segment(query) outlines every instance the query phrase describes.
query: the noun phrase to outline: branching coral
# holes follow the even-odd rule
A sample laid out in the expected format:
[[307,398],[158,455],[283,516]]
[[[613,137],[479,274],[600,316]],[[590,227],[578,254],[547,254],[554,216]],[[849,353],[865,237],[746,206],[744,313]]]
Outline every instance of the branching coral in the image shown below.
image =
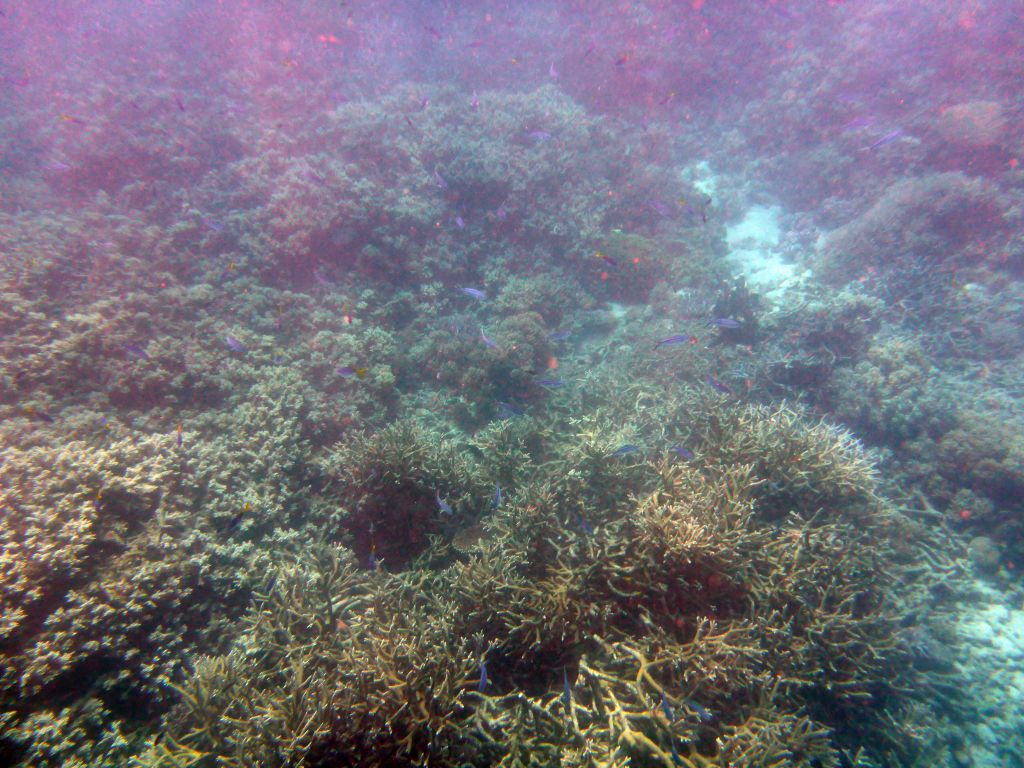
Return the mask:
[[[0,696],[6,716],[17,726],[12,730],[38,764],[61,760],[90,739],[80,731],[90,719],[93,729],[134,709],[134,716],[145,716],[162,702],[154,679],[174,665],[185,635],[203,620],[203,588],[199,573],[162,528],[184,514],[179,467],[169,437],[111,437],[110,444],[102,447],[76,440],[58,448],[7,449],[0,471],[0,564],[0,604],[4,618],[1,636],[5,658]],[[75,704],[92,715],[80,721],[51,704],[86,691],[97,697]]]
[[[489,496],[475,463],[454,444],[437,440],[408,422],[400,422],[372,436],[356,436],[339,446],[322,460],[323,471],[329,478],[326,487],[340,499],[343,506],[335,536],[347,530],[360,562],[372,568],[381,561],[391,570],[403,568],[427,547],[428,537],[452,526],[460,520],[467,524],[477,518],[487,507]],[[442,509],[441,500],[450,508],[450,514]]]
[[[418,558],[409,570],[395,576],[359,569],[349,553],[325,552],[312,567],[296,564],[281,569],[226,660],[201,663],[181,687],[187,707],[171,720],[171,736],[151,750],[144,765],[171,765],[175,745],[234,765],[258,755],[257,762],[372,765],[389,758],[404,763],[542,766],[553,762],[605,768],[633,763],[698,768],[731,766],[838,765],[840,749],[860,747],[886,760],[911,757],[914,749],[886,719],[904,704],[912,674],[887,590],[897,578],[882,561],[896,528],[875,486],[871,465],[850,436],[823,423],[810,423],[788,408],[737,407],[706,415],[699,463],[648,464],[640,475],[607,451],[609,437],[581,428],[568,445],[530,468],[514,497],[483,517],[483,536],[456,559]],[[352,448],[360,463],[346,463],[364,506],[387,510],[385,489],[442,478],[472,485],[455,452],[430,447],[406,425]],[[504,425],[488,437],[498,446],[516,434]],[[620,481],[635,484],[631,500],[611,491]],[[443,551],[444,536],[436,536],[429,547]]]
[[171,766],[215,759],[224,766],[346,765],[368,766],[424,760],[443,761],[458,752],[455,724],[465,695],[477,673],[469,641],[455,642],[446,628],[446,607],[388,576],[361,573],[348,553],[325,549],[312,566],[296,563],[280,566],[246,622],[246,633],[226,657],[198,659],[184,684],[174,686],[182,696],[182,714],[190,724],[187,731],[154,744],[136,762],[148,766]]

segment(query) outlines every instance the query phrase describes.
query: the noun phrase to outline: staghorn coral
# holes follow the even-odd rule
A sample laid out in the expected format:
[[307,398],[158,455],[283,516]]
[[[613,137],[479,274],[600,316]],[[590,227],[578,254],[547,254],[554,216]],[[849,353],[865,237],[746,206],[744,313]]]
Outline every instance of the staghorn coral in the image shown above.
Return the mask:
[[349,553],[326,548],[310,559],[279,566],[246,621],[245,633],[226,656],[197,659],[186,683],[173,685],[183,698],[179,716],[191,724],[186,732],[154,742],[135,762],[144,766],[194,765],[216,758],[220,766],[331,765],[375,766],[406,755],[439,760],[459,754],[454,726],[462,700],[476,673],[469,642],[455,642],[446,628],[446,606],[389,576],[361,573]]
[[[318,462],[327,479],[325,484],[342,506],[333,536],[346,532],[360,562],[373,569],[382,561],[389,570],[402,569],[427,548],[430,535],[440,533],[446,526],[451,536],[453,523],[471,521],[486,507],[489,494],[474,462],[453,444],[435,440],[410,422],[399,422],[372,436],[358,435],[336,447]],[[440,508],[438,498],[444,498],[454,512],[448,520]]]
[[723,410],[713,414],[708,424],[709,433],[705,450],[708,458],[723,464],[754,464],[756,478],[760,481],[758,513],[768,517],[794,512],[807,516],[820,509],[839,511],[851,516],[876,506],[879,500],[875,494],[876,470],[858,442],[850,432],[822,421],[815,424],[807,424],[797,412],[784,404],[776,407],[750,406]]
[[[906,704],[913,676],[888,590],[901,578],[895,540],[904,527],[878,494],[871,465],[849,435],[783,407],[721,407],[701,417],[702,441],[698,463],[624,462],[607,454],[614,437],[583,422],[576,433],[535,455],[511,496],[481,519],[482,536],[455,556],[447,556],[446,535],[432,535],[423,554],[397,575],[367,570],[346,550],[331,550],[281,566],[248,615],[231,652],[216,660],[200,660],[180,685],[184,704],[167,720],[168,734],[137,759],[140,765],[200,764],[215,758],[224,764],[307,765],[573,765],[609,768],[633,764],[717,768],[728,766],[839,766],[841,754],[912,764],[921,746],[891,723]],[[443,478],[460,516],[473,514],[473,470],[455,450],[401,425],[333,455],[346,470],[354,509],[386,510],[429,507],[431,483]],[[494,427],[480,442],[520,451],[534,424]],[[391,488],[415,490],[418,501],[389,496]]]
[[167,702],[156,681],[176,664],[188,634],[205,623],[205,590],[198,572],[164,528],[184,516],[187,498],[181,485],[181,466],[168,437],[142,438],[114,433],[98,445],[75,439],[59,447],[7,448],[0,469],[0,606],[3,618],[0,642],[4,651],[0,696],[9,737],[19,743],[35,765],[52,765],[79,758],[78,749],[123,756],[127,746],[123,739],[93,744],[93,734],[127,718],[147,717]]

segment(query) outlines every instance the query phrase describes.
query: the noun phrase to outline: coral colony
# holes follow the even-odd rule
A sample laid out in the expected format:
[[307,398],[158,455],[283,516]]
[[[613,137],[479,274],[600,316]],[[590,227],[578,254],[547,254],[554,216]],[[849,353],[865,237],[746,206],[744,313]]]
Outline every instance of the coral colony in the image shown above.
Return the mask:
[[1024,365],[1022,61],[1014,3],[937,2],[435,3],[407,1],[274,4],[101,1],[73,4],[4,3],[0,60],[0,416],[0,765],[34,767],[237,768],[984,768],[1023,765]]

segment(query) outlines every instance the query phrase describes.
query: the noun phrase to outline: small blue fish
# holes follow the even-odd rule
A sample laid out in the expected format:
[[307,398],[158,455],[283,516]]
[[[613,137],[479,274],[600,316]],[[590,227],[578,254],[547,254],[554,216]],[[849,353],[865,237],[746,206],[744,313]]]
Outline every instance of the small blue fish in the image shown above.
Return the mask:
[[549,388],[557,388],[563,386],[564,382],[560,379],[545,378],[536,380],[536,383],[541,386]]
[[702,722],[707,722],[713,719],[714,716],[706,709],[702,705],[690,698],[683,699],[683,704],[694,711]]
[[648,199],[647,202],[648,206],[661,216],[666,218],[669,214],[669,210],[665,204],[656,199]]
[[692,461],[695,457],[694,453],[689,449],[679,444],[675,444],[668,449],[678,455],[678,456],[687,461]]
[[891,143],[903,135],[903,131],[899,128],[888,133],[877,140],[873,143],[866,147],[862,148],[862,151],[868,151]]
[[586,536],[590,536],[594,534],[594,529],[583,517],[579,515],[575,515],[576,522]]
[[453,220],[456,225],[459,229],[465,229],[465,222],[462,217],[457,215]]
[[433,172],[434,183],[437,187],[442,190],[448,190],[448,184],[435,168]]
[[614,451],[610,455],[619,457],[628,455],[640,451],[639,446],[632,444],[624,444]]
[[439,509],[441,512],[450,516],[454,515],[452,507],[440,496],[439,491],[435,490],[436,501]]
[[367,558],[367,566],[370,571],[377,571],[379,566],[379,561],[377,557],[375,552],[375,548],[371,548],[371,550]]
[[485,661],[481,661],[479,664],[480,676],[479,682],[477,688],[478,692],[483,693],[489,683],[486,665]]
[[150,358],[147,352],[141,346],[133,344],[126,344],[128,343],[122,345],[123,349],[130,354],[140,359],[149,360]]
[[842,125],[840,130],[843,132],[848,132],[861,130],[872,126],[875,122],[875,118],[871,116],[860,116],[852,119],[843,125]]
[[228,522],[225,529],[227,533],[234,533],[240,526],[243,519],[248,513],[252,511],[252,506],[250,502],[246,502],[243,506]]
[[551,140],[553,137],[551,133],[544,131],[537,130],[529,132],[525,135],[537,144],[540,144]]
[[230,334],[225,334],[224,339],[227,346],[233,351],[244,355],[247,350],[246,346],[237,338]]
[[471,287],[460,287],[459,290],[463,293],[479,301],[484,301],[487,299],[487,295],[485,291]]
[[685,334],[677,334],[661,340],[655,343],[654,347],[657,348],[664,345],[673,345],[685,343],[695,344],[699,341],[694,336]]
[[491,504],[492,509],[496,509],[499,508],[502,502],[502,492],[499,484],[496,484],[494,497],[493,498]]
[[676,765],[682,765],[682,761],[675,743],[675,739],[671,738],[670,742],[671,750],[673,761]]
[[499,418],[502,420],[506,420],[514,417],[523,416],[523,412],[506,402],[496,401],[499,411]]
[[739,329],[742,325],[741,321],[731,318],[714,318],[709,321],[711,325],[726,329]]
[[556,330],[548,333],[547,338],[552,341],[562,341],[567,339],[572,336],[572,332],[568,330]]
[[718,379],[708,376],[705,382],[714,390],[723,394],[732,394],[732,390],[726,385]]
[[206,218],[201,221],[206,227],[215,232],[219,232],[223,230],[224,226],[223,223],[215,219],[210,218]]
[[480,330],[481,341],[482,340],[486,347],[492,349],[497,347],[497,343],[495,342],[485,334],[482,328]]
[[661,692],[661,708],[669,724],[674,723],[674,715],[663,689]]
[[566,668],[563,666],[563,694],[562,698],[566,713],[569,714],[571,711],[571,687],[568,678]]
[[343,377],[348,377],[355,376],[361,379],[364,378],[368,370],[366,367],[360,368],[353,368],[349,366],[342,366],[336,369],[337,374]]

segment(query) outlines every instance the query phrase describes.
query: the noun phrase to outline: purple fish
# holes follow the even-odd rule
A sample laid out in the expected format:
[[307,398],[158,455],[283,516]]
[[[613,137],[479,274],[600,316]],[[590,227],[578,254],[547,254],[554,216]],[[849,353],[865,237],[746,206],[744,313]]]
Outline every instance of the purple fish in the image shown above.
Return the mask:
[[873,143],[866,147],[862,148],[862,151],[867,151],[892,143],[903,135],[902,129],[896,129],[881,137]]
[[500,206],[494,211],[494,216],[500,221],[506,220],[508,214],[504,206]]
[[465,223],[464,219],[460,216],[456,215],[454,218],[454,222],[459,229],[463,229],[465,227]]
[[640,451],[639,446],[632,444],[625,444],[620,447],[611,453],[612,456],[624,456]]
[[661,340],[655,343],[654,347],[657,348],[663,345],[673,345],[685,343],[696,344],[697,340],[694,336],[685,334],[677,334]]
[[549,388],[557,388],[563,386],[563,382],[561,379],[545,378],[536,380],[536,383],[541,386]]
[[577,523],[584,533],[584,534],[588,536],[593,535],[594,529],[585,519],[578,515],[573,514],[574,517]]
[[527,138],[533,140],[537,145],[551,140],[553,137],[550,132],[536,130],[538,131],[531,131],[526,134]]
[[28,416],[38,419],[40,421],[51,424],[55,422],[55,419],[45,411],[34,406],[31,405],[23,407],[25,412]]
[[737,329],[741,327],[742,323],[732,318],[714,318],[709,321],[711,325],[726,329]]
[[311,168],[306,168],[306,175],[310,178],[322,184],[327,184],[327,179],[323,175]]
[[128,343],[122,345],[123,349],[130,354],[141,359],[149,360],[150,356],[148,354],[141,346],[133,344],[126,344]]
[[510,404],[506,402],[496,401],[499,411],[499,418],[502,420],[506,420],[514,417],[523,416],[523,412]]
[[453,509],[447,501],[440,496],[439,491],[435,490],[436,501],[439,510],[443,513],[450,516],[454,515]]
[[472,109],[477,109],[479,106],[479,101],[476,92],[474,90],[469,103]]
[[648,199],[647,204],[662,217],[666,217],[670,214],[668,208],[661,202],[655,199]]
[[219,232],[222,231],[224,226],[223,223],[215,219],[210,218],[202,219],[202,222],[206,227],[215,232]]
[[224,339],[227,346],[233,351],[242,354],[246,352],[246,346],[237,338],[230,334],[225,334]]
[[481,338],[486,347],[492,349],[497,347],[497,343],[495,342],[485,334],[481,327],[480,332]]
[[433,172],[434,182],[437,187],[442,190],[448,190],[448,184],[435,168]]
[[550,332],[547,336],[547,338],[552,341],[562,341],[567,339],[572,336],[572,332],[568,330],[557,330]]
[[674,452],[683,459],[687,461],[692,461],[695,457],[693,452],[689,449],[679,444],[674,444],[670,449],[670,451]]
[[485,301],[487,298],[487,294],[482,290],[471,287],[460,287],[459,290],[465,294],[480,301]]
[[853,118],[841,127],[841,131],[846,132],[857,131],[869,127],[875,123],[875,118],[870,116],[863,116],[861,117]]
[[718,379],[708,376],[706,382],[711,388],[720,393],[725,394],[732,394],[732,390],[726,385]]

